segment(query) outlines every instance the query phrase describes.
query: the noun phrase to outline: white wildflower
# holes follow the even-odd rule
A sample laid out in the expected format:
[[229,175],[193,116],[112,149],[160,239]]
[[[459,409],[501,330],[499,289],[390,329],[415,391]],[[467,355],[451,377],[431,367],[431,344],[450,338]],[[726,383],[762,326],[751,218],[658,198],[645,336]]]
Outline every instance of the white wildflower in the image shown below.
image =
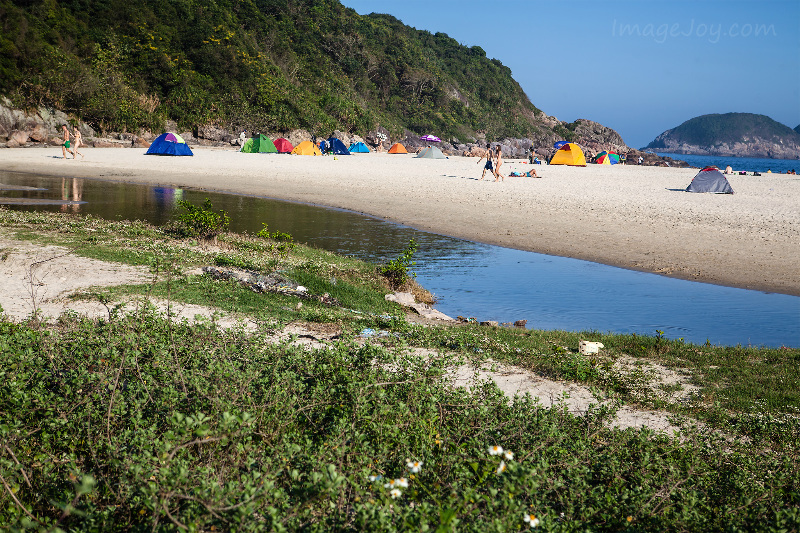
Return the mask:
[[391,495],[392,499],[395,499],[401,496],[403,494],[402,493],[399,489],[395,488],[390,491],[390,497]]
[[419,461],[409,461],[411,460],[407,461],[407,466],[409,469],[411,473],[419,473],[423,464],[423,462]]
[[523,517],[524,522],[528,524],[531,528],[535,528],[539,526],[540,522],[540,520],[533,514],[525,514],[524,519]]
[[506,469],[507,468],[506,465],[505,461],[502,461],[502,459],[497,469],[496,473],[499,474],[503,473]]
[[513,460],[514,458],[514,453],[510,451],[507,450],[504,452],[504,456],[506,460]]
[[502,447],[500,446],[490,446],[488,449],[489,454],[494,456],[501,455],[502,455],[504,451]]

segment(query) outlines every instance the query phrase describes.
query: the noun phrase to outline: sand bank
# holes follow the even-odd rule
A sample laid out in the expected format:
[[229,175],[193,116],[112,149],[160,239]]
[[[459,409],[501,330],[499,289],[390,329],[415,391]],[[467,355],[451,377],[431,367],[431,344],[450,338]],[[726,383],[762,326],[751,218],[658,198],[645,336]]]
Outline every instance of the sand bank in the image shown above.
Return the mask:
[[[85,160],[62,160],[60,148],[0,150],[0,170],[91,178],[247,194],[348,209],[433,232],[496,245],[587,260],[686,279],[800,296],[800,178],[786,175],[730,176],[735,195],[694,194],[682,192],[697,170],[630,166],[589,166],[584,168],[535,166],[542,178],[506,177],[505,182],[480,181],[481,169],[476,158],[417,159],[412,155],[367,154],[333,157],[243,154],[231,150],[196,148],[194,158],[143,156],[145,149],[85,149]],[[527,170],[531,165],[507,160],[500,171]]]

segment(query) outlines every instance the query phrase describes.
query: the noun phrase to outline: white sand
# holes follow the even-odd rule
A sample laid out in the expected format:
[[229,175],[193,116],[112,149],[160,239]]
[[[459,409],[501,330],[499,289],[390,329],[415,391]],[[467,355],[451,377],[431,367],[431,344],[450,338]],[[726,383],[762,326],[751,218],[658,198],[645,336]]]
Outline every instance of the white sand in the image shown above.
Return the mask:
[[[85,149],[85,161],[61,160],[59,148],[0,150],[0,169],[72,177],[82,177],[238,193],[324,205],[365,213],[433,232],[520,249],[589,260],[693,280],[796,295],[800,296],[800,178],[786,175],[730,176],[735,195],[694,194],[682,192],[698,170],[630,166],[589,166],[585,168],[534,166],[543,178],[506,178],[504,182],[478,181],[482,168],[475,158],[454,157],[444,160],[415,159],[413,155],[366,154],[332,157],[244,154],[227,149],[196,148],[194,158],[143,156],[145,149]],[[527,170],[532,166],[507,160],[500,171]]]

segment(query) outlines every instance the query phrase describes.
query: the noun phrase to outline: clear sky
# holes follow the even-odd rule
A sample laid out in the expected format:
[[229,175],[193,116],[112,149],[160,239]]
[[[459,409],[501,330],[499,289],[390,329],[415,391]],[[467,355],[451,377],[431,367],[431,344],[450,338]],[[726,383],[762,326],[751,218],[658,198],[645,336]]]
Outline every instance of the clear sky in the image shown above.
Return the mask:
[[800,0],[607,0],[574,0],[570,1],[508,0],[481,2],[471,0],[340,0],[363,15],[374,12],[391,14],[407,25],[434,33],[442,31],[466,46],[480,45],[490,58],[496,58],[511,69],[514,77],[537,108],[561,120],[590,119],[617,130],[629,146],[641,148],[662,132],[696,116],[713,113],[746,112],[766,115],[792,128],[800,124]]

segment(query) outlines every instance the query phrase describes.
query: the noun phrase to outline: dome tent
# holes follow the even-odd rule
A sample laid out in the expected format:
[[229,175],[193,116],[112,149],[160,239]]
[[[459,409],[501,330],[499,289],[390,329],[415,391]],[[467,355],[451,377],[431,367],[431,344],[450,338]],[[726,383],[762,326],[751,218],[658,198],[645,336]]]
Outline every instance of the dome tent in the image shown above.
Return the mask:
[[692,180],[685,192],[707,193],[726,194],[733,194],[734,192],[724,174],[717,167],[706,167],[699,172]]
[[182,137],[176,133],[166,132],[155,139],[150,146],[145,155],[161,155],[184,156],[193,156],[193,153]]
[[447,158],[441,151],[438,147],[426,147],[419,152],[416,156],[416,158],[446,159]]
[[327,141],[328,147],[328,151],[336,155],[350,155],[349,151],[342,141],[335,137],[330,137]]
[[290,141],[284,138],[279,138],[274,141],[275,147],[279,153],[291,153],[294,148]]
[[362,142],[352,143],[348,149],[350,153],[370,153],[370,151],[366,144]]
[[580,147],[574,143],[567,143],[560,147],[552,158],[549,164],[554,165],[586,166],[586,159]]
[[398,142],[393,145],[392,146],[389,150],[388,153],[393,154],[406,154],[408,153],[405,147],[405,146]]
[[246,140],[240,151],[246,153],[277,153],[278,151],[273,142],[266,136],[262,134],[258,134]]
[[612,165],[620,163],[619,155],[614,152],[602,151],[596,156],[595,161],[596,164],[605,165]]
[[307,140],[300,143],[292,150],[291,154],[303,155],[320,156],[322,155],[318,147],[311,142]]

